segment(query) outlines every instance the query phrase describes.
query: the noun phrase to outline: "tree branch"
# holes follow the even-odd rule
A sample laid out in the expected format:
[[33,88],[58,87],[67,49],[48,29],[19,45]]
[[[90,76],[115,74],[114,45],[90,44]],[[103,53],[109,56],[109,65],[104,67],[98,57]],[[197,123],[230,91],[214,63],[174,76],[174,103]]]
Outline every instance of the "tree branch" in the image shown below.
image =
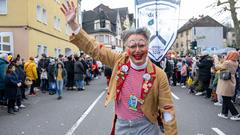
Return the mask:
[[228,1],[220,2],[222,1],[218,0],[217,5],[218,6],[223,5],[229,3]]

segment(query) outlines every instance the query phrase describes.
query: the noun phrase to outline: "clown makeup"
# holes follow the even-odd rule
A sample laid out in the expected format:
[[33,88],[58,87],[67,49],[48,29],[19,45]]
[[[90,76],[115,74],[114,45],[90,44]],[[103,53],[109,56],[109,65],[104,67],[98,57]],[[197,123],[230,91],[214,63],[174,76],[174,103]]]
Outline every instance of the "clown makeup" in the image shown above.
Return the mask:
[[143,35],[138,34],[134,34],[130,36],[129,37],[126,45],[127,47],[127,52],[129,56],[133,63],[139,66],[145,63],[148,51],[148,42],[146,40]]

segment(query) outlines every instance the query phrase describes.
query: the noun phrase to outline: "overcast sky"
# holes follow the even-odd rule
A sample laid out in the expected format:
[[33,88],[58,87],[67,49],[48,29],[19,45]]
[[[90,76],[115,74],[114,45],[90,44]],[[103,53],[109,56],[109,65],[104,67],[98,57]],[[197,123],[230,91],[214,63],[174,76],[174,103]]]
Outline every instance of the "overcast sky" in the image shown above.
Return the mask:
[[[180,23],[179,21],[180,26],[186,22],[189,21],[187,20],[193,17],[193,16],[198,18],[198,16],[204,14],[204,15],[208,15],[212,17],[221,23],[226,23],[226,19],[227,14],[223,15],[217,15],[216,9],[214,10],[213,10],[210,8],[205,8],[217,0],[181,0],[180,11]],[[111,8],[128,7],[130,13],[134,13],[134,0],[82,0],[82,10],[91,10],[98,6],[98,5],[102,3],[103,4],[110,7]],[[227,18],[228,20],[229,18],[229,17]]]

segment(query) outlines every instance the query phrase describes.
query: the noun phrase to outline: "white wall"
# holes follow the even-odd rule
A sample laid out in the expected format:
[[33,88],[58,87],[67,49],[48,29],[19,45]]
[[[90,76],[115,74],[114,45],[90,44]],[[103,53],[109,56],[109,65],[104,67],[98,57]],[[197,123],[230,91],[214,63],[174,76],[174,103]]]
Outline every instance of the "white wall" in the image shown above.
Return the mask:
[[192,40],[194,40],[194,37],[197,41],[197,45],[202,49],[200,50],[203,50],[207,48],[214,48],[219,49],[224,48],[223,37],[223,27],[195,27],[196,32],[194,36],[194,28],[192,28],[193,38]]

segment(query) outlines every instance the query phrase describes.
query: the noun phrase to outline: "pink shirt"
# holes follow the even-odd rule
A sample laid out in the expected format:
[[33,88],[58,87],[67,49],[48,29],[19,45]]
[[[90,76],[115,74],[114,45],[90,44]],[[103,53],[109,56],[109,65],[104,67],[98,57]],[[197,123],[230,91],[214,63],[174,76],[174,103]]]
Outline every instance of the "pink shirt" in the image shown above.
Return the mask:
[[128,101],[131,94],[133,94],[139,98],[141,94],[141,90],[142,86],[143,76],[145,72],[145,70],[136,70],[132,68],[130,68],[128,72],[128,74],[124,82],[121,92],[119,96],[119,101],[115,102],[115,112],[119,118],[126,120],[131,120],[144,116],[143,112],[140,109],[140,104],[138,101],[137,110],[137,111],[132,110],[128,108]]

